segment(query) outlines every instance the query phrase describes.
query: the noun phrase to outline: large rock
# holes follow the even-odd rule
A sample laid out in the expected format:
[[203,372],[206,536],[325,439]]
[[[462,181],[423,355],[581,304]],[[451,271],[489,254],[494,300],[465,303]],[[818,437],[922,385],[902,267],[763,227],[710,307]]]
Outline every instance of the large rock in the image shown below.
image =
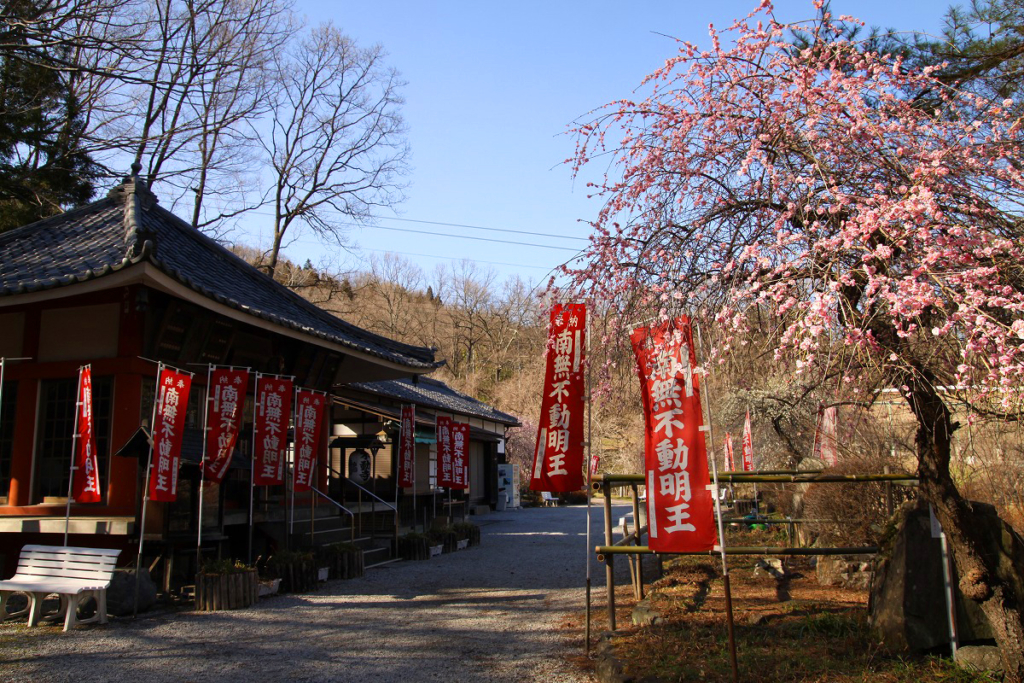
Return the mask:
[[[929,512],[926,502],[905,504],[895,515],[893,533],[889,535],[874,563],[869,608],[869,623],[891,649],[924,651],[948,645],[949,641],[940,541],[931,535]],[[1024,543],[998,516],[992,506],[974,502],[974,522],[982,532],[986,552],[999,556],[1000,578],[1013,584],[1016,595],[1022,595],[1018,571],[1024,564]],[[954,566],[952,582],[956,605],[956,624],[961,644],[993,639],[992,629],[978,604],[960,595]]]
[[[124,616],[133,614],[136,591],[135,569],[117,570],[107,591],[107,610],[109,614],[117,616]],[[139,600],[139,612],[145,611],[152,607],[157,601],[157,588],[150,576],[148,569],[143,569],[140,574],[138,590]]]
[[836,556],[822,556],[817,559],[816,566],[816,578],[819,585],[834,586],[856,589],[866,589],[870,587],[872,574],[871,567],[873,559],[871,555],[840,555]]
[[999,648],[992,646],[965,646],[957,649],[955,660],[958,665],[967,670],[977,672],[990,672],[998,676],[1003,674],[1004,670]]

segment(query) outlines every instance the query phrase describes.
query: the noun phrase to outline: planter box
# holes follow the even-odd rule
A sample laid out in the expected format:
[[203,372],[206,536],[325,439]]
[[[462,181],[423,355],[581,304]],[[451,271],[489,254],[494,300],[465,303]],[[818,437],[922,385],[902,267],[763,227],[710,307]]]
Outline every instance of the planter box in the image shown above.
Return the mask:
[[443,551],[443,545],[438,545],[434,546],[430,546],[429,548],[430,558],[441,555]]
[[311,559],[273,564],[268,564],[267,571],[272,577],[281,579],[280,592],[304,592],[312,590],[316,587],[318,575],[318,566]]
[[195,584],[195,601],[196,609],[200,611],[215,611],[246,608],[256,602],[259,592],[259,586],[258,575],[255,569],[240,572],[221,574],[197,574]]
[[401,537],[398,544],[399,548],[399,555],[406,560],[429,560],[431,556],[429,546],[427,539],[420,537],[415,538]]
[[329,569],[329,579],[350,579],[364,576],[364,558],[361,550],[328,553],[319,561]]
[[275,595],[279,592],[281,581],[280,577],[276,579],[262,580],[259,581],[258,596],[261,597]]
[[469,539],[463,539],[457,541],[457,550],[464,550],[468,548],[469,544]]

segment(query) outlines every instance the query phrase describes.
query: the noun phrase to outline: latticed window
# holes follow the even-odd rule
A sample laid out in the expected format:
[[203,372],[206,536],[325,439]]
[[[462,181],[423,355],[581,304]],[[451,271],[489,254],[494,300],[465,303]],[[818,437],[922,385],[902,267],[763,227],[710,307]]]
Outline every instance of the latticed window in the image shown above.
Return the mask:
[[5,381],[2,387],[0,401],[0,500],[5,500],[9,494],[13,445],[13,435],[16,413],[18,383],[14,381]]
[[[39,502],[58,501],[54,499],[67,499],[69,470],[72,454],[76,396],[78,382],[77,378],[45,380],[40,383],[39,409],[35,465],[35,500]],[[106,490],[108,472],[110,421],[112,410],[112,378],[94,378],[93,391],[94,433],[96,441],[101,490]]]

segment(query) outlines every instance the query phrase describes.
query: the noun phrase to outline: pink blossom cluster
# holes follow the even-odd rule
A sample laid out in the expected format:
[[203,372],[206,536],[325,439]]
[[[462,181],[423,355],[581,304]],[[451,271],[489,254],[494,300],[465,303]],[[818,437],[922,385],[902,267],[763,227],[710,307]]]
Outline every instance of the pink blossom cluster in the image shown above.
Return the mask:
[[[1024,256],[1022,252],[1024,175],[1012,162],[1024,157],[1020,121],[1010,114],[1011,101],[990,101],[942,85],[929,69],[914,71],[897,58],[873,53],[845,36],[826,14],[823,21],[794,25],[779,24],[768,2],[724,31],[711,28],[711,50],[680,40],[678,53],[643,81],[636,98],[611,103],[571,129],[577,142],[572,164],[577,174],[596,157],[614,158],[613,170],[589,187],[605,204],[596,218],[584,266],[564,269],[582,295],[660,312],[710,310],[728,331],[719,351],[739,342],[752,311],[770,312],[781,320],[776,351],[797,356],[799,369],[821,363],[824,348],[847,347],[887,369],[913,372],[924,356],[960,387],[972,387],[1016,410],[1024,380]],[[808,48],[796,49],[791,41],[794,30],[809,36]],[[916,93],[932,93],[932,100],[914,99]]]

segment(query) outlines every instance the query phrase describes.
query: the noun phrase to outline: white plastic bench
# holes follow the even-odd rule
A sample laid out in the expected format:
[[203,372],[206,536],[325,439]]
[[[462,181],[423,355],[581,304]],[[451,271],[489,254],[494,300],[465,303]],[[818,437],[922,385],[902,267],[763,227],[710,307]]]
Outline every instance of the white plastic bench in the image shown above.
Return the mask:
[[558,497],[553,495],[549,492],[543,491],[541,495],[544,506],[559,506],[559,501]]
[[[27,545],[21,549],[17,571],[11,579],[0,581],[0,619],[23,616],[28,611],[28,626],[36,626],[42,617],[42,604],[47,595],[56,594],[60,599],[60,607],[57,613],[48,617],[58,619],[63,616],[65,633],[77,623],[107,622],[106,591],[112,580],[120,550],[57,546]],[[77,610],[81,602],[92,596],[96,601],[96,615],[87,619],[77,620]],[[6,610],[8,600],[13,593],[25,593],[29,603],[24,609],[8,614]]]

